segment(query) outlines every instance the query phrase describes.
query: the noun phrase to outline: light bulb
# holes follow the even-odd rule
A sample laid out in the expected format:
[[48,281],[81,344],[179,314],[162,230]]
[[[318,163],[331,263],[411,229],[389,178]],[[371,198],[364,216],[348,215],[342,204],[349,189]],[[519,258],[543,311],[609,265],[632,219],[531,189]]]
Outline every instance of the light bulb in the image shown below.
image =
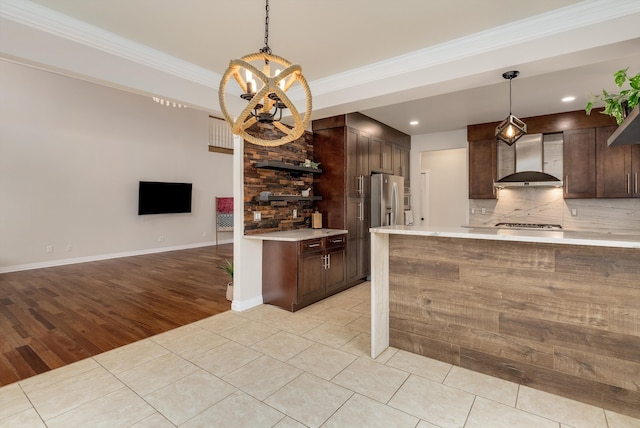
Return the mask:
[[512,137],[513,137],[515,133],[513,127],[514,126],[509,125],[506,131],[506,135],[511,138]]

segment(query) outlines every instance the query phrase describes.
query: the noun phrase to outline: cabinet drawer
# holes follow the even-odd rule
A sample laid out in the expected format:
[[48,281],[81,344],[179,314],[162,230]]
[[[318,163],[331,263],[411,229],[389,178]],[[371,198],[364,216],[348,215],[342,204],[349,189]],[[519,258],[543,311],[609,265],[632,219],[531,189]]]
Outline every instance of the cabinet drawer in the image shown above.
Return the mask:
[[304,253],[323,251],[324,247],[323,238],[318,238],[314,239],[305,240],[300,242],[300,254],[306,254]]
[[346,244],[346,235],[338,235],[336,236],[330,236],[325,238],[326,240],[326,247],[327,249],[331,249],[339,247],[344,247]]

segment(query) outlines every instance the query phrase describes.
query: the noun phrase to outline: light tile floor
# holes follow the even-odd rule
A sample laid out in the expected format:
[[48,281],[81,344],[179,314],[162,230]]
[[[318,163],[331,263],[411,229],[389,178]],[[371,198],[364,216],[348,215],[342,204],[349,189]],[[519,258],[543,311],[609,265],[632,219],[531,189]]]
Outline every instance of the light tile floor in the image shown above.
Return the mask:
[[640,427],[639,420],[392,348],[373,361],[370,357],[370,284],[365,283],[293,314],[268,305],[263,305],[243,313],[227,312],[47,373],[0,388],[0,427],[232,427],[443,427],[536,427],[574,428],[583,427],[621,428]]

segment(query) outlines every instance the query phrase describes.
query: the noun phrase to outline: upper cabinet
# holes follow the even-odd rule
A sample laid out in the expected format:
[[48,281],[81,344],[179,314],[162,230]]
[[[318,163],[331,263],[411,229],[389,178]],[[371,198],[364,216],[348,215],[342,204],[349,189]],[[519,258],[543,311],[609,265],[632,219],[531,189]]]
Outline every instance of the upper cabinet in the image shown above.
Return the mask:
[[497,143],[495,138],[475,141],[469,141],[469,199],[496,199],[496,190],[493,185],[496,179],[497,163]]
[[640,155],[640,145],[631,145],[609,146],[608,141],[618,128],[614,127],[597,128],[596,133],[597,181],[597,197],[608,198],[619,198],[640,197],[639,189]]
[[[622,197],[619,189],[631,188],[631,195],[638,192],[635,182],[637,176],[636,171],[640,172],[640,148],[629,152],[630,157],[636,156],[637,162],[631,162],[635,169],[623,168],[626,160],[606,157],[601,147],[599,157],[596,156],[596,140],[599,147],[606,143],[608,137],[615,128],[615,119],[606,115],[596,114],[600,109],[587,116],[583,110],[557,114],[523,118],[530,134],[552,134],[563,133],[563,163],[564,198]],[[469,199],[495,199],[497,195],[493,187],[493,182],[497,174],[497,147],[494,132],[497,122],[467,126],[469,166]],[[615,168],[621,168],[625,172],[623,178],[610,176]],[[600,161],[608,163],[608,166],[601,166]],[[607,196],[615,193],[620,196]],[[597,185],[602,186],[599,191]]]
[[392,157],[393,161],[393,175],[404,176],[405,194],[409,193],[405,190],[410,188],[410,150],[402,146],[394,145]]
[[564,147],[563,151],[564,165],[564,198],[592,198],[596,197],[596,143],[595,139],[596,133],[594,128],[588,129],[570,130],[564,132]]
[[373,135],[370,146],[370,164],[372,172],[393,173],[393,145],[380,137]]

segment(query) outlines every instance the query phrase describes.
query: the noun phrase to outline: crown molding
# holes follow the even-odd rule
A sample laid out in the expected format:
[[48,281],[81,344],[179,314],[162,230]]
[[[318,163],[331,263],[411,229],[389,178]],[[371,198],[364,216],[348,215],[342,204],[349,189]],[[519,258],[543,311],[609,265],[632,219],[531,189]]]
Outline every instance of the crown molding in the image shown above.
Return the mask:
[[313,81],[310,85],[315,96],[351,88],[355,86],[391,78],[398,76],[398,70],[405,74],[431,68],[440,65],[507,48],[513,48],[524,43],[534,41],[635,14],[640,13],[640,0],[587,0],[580,3],[524,19],[416,51]]
[[0,0],[0,18],[4,18],[71,41],[129,60],[160,71],[210,87],[217,87],[221,78],[220,74],[214,72],[143,45],[97,27],[26,0]]
[[[515,49],[524,43],[539,41],[593,25],[640,13],[640,0],[586,0],[579,3],[494,28],[413,52],[309,82],[314,97],[349,90],[411,73],[423,72],[437,66],[504,49]],[[0,0],[0,16],[35,29],[84,45],[159,71],[206,86],[217,91],[221,75],[214,72],[164,53],[26,0]],[[292,101],[302,97],[302,91],[298,94],[294,89],[291,94]]]

